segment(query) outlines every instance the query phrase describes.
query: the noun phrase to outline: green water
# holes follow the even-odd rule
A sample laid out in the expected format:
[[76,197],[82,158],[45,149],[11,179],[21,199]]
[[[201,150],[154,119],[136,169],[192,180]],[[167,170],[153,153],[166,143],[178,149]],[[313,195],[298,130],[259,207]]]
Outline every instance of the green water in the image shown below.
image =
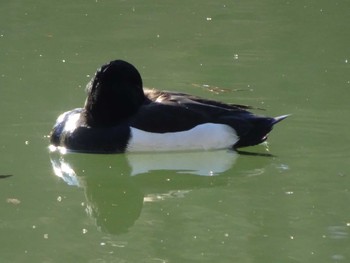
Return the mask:
[[[301,1],[198,1],[114,1],[108,0],[80,1],[12,1],[0,2],[0,89],[1,93],[0,152],[0,174],[13,176],[0,179],[0,262],[276,262],[350,262],[350,192],[349,145],[350,33],[349,17],[350,3],[346,1],[305,0]],[[49,154],[47,136],[58,115],[64,111],[81,106],[85,99],[84,86],[101,64],[116,58],[128,60],[140,70],[146,87],[186,92],[222,101],[247,104],[266,109],[257,113],[274,116],[290,113],[291,117],[279,124],[270,136],[268,147],[272,157],[244,155],[226,151],[198,153],[113,155]],[[245,149],[250,152],[268,153],[265,145]]]

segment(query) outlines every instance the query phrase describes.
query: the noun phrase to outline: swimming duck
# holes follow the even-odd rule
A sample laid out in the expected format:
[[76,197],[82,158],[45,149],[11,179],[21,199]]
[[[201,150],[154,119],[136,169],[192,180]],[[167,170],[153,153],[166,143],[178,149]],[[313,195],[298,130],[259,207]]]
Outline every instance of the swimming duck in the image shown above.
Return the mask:
[[50,136],[52,146],[61,147],[73,151],[95,153],[108,153],[154,151],[205,150],[246,147],[263,143],[275,124],[286,118],[286,115],[274,118],[255,115],[249,111],[250,107],[241,105],[229,104],[177,92],[160,91],[152,89],[143,89],[142,79],[137,69],[131,64],[122,60],[114,60],[102,66],[96,73],[94,77],[87,85],[87,97],[84,107],[65,112],[58,117]]

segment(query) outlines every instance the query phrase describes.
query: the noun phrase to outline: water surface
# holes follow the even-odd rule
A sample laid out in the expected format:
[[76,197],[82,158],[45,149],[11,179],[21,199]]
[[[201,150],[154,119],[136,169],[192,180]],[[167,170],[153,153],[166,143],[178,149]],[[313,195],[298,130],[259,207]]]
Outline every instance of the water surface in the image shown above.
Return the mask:
[[[348,97],[350,85],[350,42],[348,16],[349,4],[344,1],[233,1],[229,2],[193,1],[173,3],[169,1],[39,1],[16,1],[1,2],[0,31],[0,87],[1,91],[0,168],[1,177],[0,182],[0,262],[303,262],[348,262],[350,257],[349,164],[349,110]],[[57,116],[64,111],[83,105],[85,98],[84,87],[100,65],[115,58],[127,59],[140,70],[146,87],[186,92],[213,99],[255,106],[258,113],[274,116],[290,113],[291,117],[279,124],[270,136],[268,144],[244,149],[257,155],[240,154],[230,151],[198,153],[113,155],[49,154],[47,136]]]

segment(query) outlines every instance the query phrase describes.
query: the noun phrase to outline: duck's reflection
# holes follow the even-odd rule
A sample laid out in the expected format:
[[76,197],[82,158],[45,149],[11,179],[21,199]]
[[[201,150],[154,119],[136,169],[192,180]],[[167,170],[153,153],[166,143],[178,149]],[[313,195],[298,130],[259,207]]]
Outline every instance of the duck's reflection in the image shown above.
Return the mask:
[[63,179],[67,184],[84,188],[87,201],[86,209],[89,215],[96,220],[96,224],[102,231],[114,234],[126,232],[134,223],[140,215],[144,202],[159,201],[169,198],[183,196],[194,188],[209,187],[226,184],[227,176],[216,176],[230,169],[236,161],[237,153],[232,151],[214,151],[209,152],[167,153],[105,155],[73,154],[60,155],[55,153],[51,154],[51,161],[55,175]]
[[131,169],[131,175],[135,175],[147,173],[157,170],[170,171],[174,171],[177,173],[193,174],[203,176],[211,176],[220,174],[226,171],[232,167],[237,157],[237,153],[233,151],[207,151],[203,152],[195,152],[185,153],[179,152],[173,153],[141,154],[130,154],[126,156]]

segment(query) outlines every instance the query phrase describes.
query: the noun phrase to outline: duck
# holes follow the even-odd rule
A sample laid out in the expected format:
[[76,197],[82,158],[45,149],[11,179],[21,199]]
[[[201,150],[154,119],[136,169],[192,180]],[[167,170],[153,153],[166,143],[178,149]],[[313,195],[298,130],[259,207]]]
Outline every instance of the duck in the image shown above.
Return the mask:
[[285,119],[289,115],[284,115],[277,117],[266,117],[252,113],[252,107],[243,105],[225,103],[184,93],[144,88],[140,73],[133,65],[126,61],[118,59],[105,64],[100,67],[86,87],[87,95],[84,106],[65,112],[59,116],[50,134],[50,142],[52,147],[66,149],[73,152],[98,153],[151,152],[218,150],[223,149],[236,149],[260,144],[266,140],[274,125]]

